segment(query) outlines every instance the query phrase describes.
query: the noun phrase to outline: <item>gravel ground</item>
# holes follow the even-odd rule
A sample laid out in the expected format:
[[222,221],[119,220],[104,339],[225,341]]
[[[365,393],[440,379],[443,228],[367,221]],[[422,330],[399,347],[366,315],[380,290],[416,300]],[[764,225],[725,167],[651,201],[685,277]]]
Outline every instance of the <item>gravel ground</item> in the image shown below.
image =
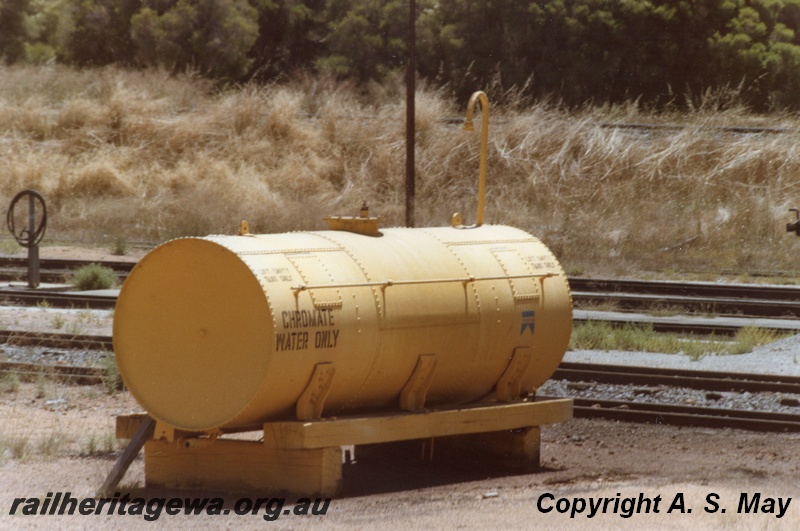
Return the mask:
[[9,345],[0,345],[0,360],[21,363],[31,363],[88,367],[102,367],[105,360],[110,354],[104,351],[92,350],[83,350],[41,347],[21,347]]
[[585,399],[631,401],[643,403],[675,404],[710,408],[765,411],[793,414],[800,414],[800,395],[784,393],[762,393],[706,391],[667,386],[648,387],[629,385],[620,385],[589,383],[579,383],[560,381],[550,381],[540,388],[539,394],[547,396],[562,396]]
[[[571,382],[550,380],[538,392],[548,396],[568,396],[573,398],[614,400],[674,404],[726,409],[758,410],[794,414],[800,413],[800,395],[785,393],[760,393],[707,391],[668,386],[617,385],[588,382]],[[568,351],[564,357],[565,361],[616,365],[670,368],[704,371],[721,371],[800,376],[800,335],[795,335],[757,348],[751,353],[735,355],[713,355],[694,360],[687,355],[613,351]]]

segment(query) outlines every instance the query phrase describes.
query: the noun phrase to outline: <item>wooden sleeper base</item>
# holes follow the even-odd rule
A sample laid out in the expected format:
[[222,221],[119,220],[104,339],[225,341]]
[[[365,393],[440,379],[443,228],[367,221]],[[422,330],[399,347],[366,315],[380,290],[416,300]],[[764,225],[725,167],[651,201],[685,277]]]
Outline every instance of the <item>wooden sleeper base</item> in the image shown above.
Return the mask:
[[[344,417],[312,421],[290,421],[270,422],[263,424],[263,441],[228,438],[225,433],[212,436],[182,433],[157,423],[153,438],[145,442],[145,481],[147,487],[241,492],[280,493],[308,496],[334,496],[342,485],[342,447],[379,444],[424,439],[432,453],[434,443],[437,451],[447,449],[448,453],[476,450],[483,456],[526,469],[533,469],[539,466],[541,425],[565,421],[572,418],[572,399],[553,399],[549,400],[485,405],[423,412]],[[117,418],[117,437],[132,438],[145,415],[128,415]]]

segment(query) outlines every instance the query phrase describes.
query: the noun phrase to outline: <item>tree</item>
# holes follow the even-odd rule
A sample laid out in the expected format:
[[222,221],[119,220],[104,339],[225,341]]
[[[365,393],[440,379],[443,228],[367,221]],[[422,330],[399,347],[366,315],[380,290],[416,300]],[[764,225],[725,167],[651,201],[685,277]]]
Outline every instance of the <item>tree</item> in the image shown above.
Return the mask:
[[29,0],[0,0],[0,58],[9,64],[16,62],[24,58],[24,44],[28,37],[25,25],[25,17],[29,9]]
[[532,74],[531,61],[536,55],[536,49],[532,47],[531,36],[535,23],[526,3],[513,0],[442,0],[438,2],[426,2],[420,10],[418,33],[420,37],[418,66],[422,75],[448,83],[460,97],[465,98],[477,88],[484,88],[493,82],[508,87],[513,85],[522,86]]
[[372,79],[382,79],[392,72],[400,71],[405,63],[407,24],[408,17],[407,4],[399,0],[327,0],[324,16],[328,23],[327,34],[325,38],[327,54],[317,61],[317,65],[320,69],[330,71],[339,76],[353,77],[362,82]]
[[130,18],[141,5],[141,0],[66,0],[60,28],[61,40],[60,53],[63,60],[80,65],[103,65],[113,63],[131,64],[133,58],[133,47],[130,37]]
[[161,10],[151,7],[144,7],[131,18],[131,37],[136,49],[136,62],[142,65],[161,65],[176,71],[193,68],[208,76],[220,78],[238,79],[248,71],[252,60],[247,56],[258,35],[257,11],[245,0],[179,0],[175,2],[162,2]]
[[800,39],[797,34],[800,29],[800,0],[754,0],[744,3],[738,2],[730,6],[733,15],[724,26],[714,33],[710,43],[719,67],[715,84],[742,84],[746,89],[746,99],[756,110],[764,111],[775,105],[795,108],[800,107]]
[[259,36],[250,52],[250,56],[253,60],[252,69],[257,79],[272,79],[289,70],[311,67],[324,48],[322,43],[325,32],[325,24],[321,16],[324,9],[325,0],[250,0],[258,12]]

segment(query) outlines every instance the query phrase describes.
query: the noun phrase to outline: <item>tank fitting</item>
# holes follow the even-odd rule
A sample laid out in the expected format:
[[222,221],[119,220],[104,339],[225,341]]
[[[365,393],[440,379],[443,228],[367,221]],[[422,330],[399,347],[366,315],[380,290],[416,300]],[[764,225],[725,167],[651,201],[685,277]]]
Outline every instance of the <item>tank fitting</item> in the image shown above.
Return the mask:
[[[481,91],[477,91],[471,97],[468,103],[467,110],[467,114],[464,123],[464,131],[474,131],[473,121],[473,117],[475,105],[480,101],[482,118],[479,171],[478,205],[476,222],[473,227],[478,227],[484,224],[485,197],[487,157],[488,145],[488,130],[489,108],[488,99],[485,93]],[[463,227],[461,224],[461,214],[455,213],[451,220],[451,225],[455,227]]]

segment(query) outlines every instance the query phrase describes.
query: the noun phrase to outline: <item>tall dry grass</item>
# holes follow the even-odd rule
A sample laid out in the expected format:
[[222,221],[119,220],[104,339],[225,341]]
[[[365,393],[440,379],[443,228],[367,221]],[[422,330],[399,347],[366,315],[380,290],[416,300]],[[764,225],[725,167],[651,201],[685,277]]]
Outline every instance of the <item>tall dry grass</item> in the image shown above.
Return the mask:
[[[156,242],[182,235],[234,232],[243,218],[259,233],[324,228],[323,214],[354,214],[363,200],[390,225],[400,225],[404,218],[405,141],[404,98],[399,84],[361,88],[324,79],[301,78],[285,84],[218,90],[201,78],[110,68],[80,71],[60,66],[0,67],[0,205],[6,206],[17,191],[31,187],[43,193],[50,207],[48,237],[108,245],[119,240]],[[553,102],[531,104],[506,96],[504,105],[492,106],[486,221],[515,225],[543,238],[570,272],[625,274],[648,269],[718,271],[795,270],[800,243],[784,229],[790,206],[800,205],[800,153],[797,134],[735,135],[712,128],[721,125],[762,125],[800,129],[797,116],[754,116],[737,104],[735,93],[707,93],[689,113],[643,111],[636,103],[568,110]],[[474,220],[480,136],[441,121],[465,113],[442,90],[422,85],[417,96],[417,226],[445,225],[454,211],[462,211],[467,222]],[[691,127],[646,133],[599,126],[600,122],[681,123]]]

